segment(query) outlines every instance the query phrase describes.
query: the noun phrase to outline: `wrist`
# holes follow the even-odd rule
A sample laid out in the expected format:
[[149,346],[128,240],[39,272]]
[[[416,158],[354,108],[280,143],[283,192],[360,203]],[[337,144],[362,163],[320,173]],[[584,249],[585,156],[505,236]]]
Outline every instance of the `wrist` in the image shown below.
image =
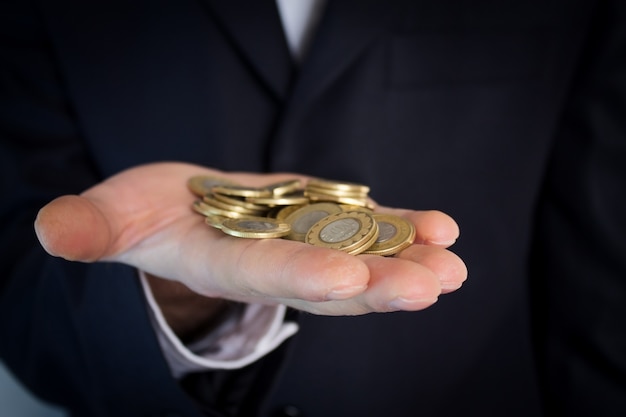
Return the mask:
[[194,292],[182,283],[165,279],[146,273],[145,276],[153,295],[154,299],[160,308],[167,323],[179,339],[185,344],[191,343],[213,330],[229,313],[238,303],[223,299],[205,297]]

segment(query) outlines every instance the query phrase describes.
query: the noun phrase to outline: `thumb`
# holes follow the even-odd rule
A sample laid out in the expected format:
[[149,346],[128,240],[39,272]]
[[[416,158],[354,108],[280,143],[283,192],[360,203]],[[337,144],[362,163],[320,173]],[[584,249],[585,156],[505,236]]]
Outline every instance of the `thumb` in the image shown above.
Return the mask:
[[98,260],[104,256],[110,246],[112,236],[110,225],[103,213],[89,200],[83,197],[74,195],[65,195],[50,202],[39,211],[34,224],[36,234],[43,248],[51,255],[64,258],[68,260],[89,262]]

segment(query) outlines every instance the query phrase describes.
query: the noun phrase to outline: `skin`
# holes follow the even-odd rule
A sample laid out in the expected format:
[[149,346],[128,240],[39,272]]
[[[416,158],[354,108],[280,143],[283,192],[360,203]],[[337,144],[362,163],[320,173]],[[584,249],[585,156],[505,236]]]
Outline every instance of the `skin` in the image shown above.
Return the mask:
[[145,271],[156,299],[173,329],[183,340],[210,329],[219,315],[232,301],[287,305],[300,310],[323,315],[353,315],[401,310],[412,311],[421,310],[435,303],[440,295],[459,289],[467,276],[467,269],[459,257],[447,249],[459,237],[459,228],[452,218],[439,211],[418,211],[377,207],[375,212],[385,212],[403,216],[415,224],[417,232],[415,243],[394,257],[363,255],[354,256],[338,251],[282,239],[242,239],[229,236],[204,224],[202,217],[190,209],[195,198],[185,186],[187,179],[195,175],[221,176],[241,184],[259,186],[293,178],[308,179],[299,174],[273,174],[227,173],[185,163],[153,163],[126,170],[77,195],[62,196],[52,201],[41,209],[35,222],[35,230],[42,245],[51,255],[82,262],[120,262]]

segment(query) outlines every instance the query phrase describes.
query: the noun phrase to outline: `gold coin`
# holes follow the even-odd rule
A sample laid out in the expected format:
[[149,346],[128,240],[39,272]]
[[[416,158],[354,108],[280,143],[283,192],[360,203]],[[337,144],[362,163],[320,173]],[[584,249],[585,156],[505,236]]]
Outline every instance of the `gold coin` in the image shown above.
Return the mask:
[[211,214],[208,210],[209,206],[201,200],[197,200],[193,203],[192,207],[194,211],[204,216],[207,216]]
[[222,228],[222,224],[226,217],[211,214],[205,217],[205,223],[210,226],[217,229],[221,229]]
[[416,231],[415,226],[411,222],[404,218],[398,216],[386,214],[373,214],[374,220],[378,223],[380,231],[377,240],[363,253],[384,256],[391,256],[409,247],[414,242]]
[[216,198],[214,194],[210,193],[202,197],[203,202],[209,205],[222,210],[232,212],[236,212],[253,216],[259,216],[263,214],[266,210],[263,206],[261,209],[252,209],[248,208],[238,205],[234,205],[228,204]]
[[309,199],[304,195],[303,191],[299,191],[294,193],[281,196],[259,197],[246,197],[246,201],[251,202],[255,204],[265,205],[269,207],[282,206],[299,205],[308,203]]
[[216,186],[227,185],[237,185],[232,181],[228,180],[222,177],[203,175],[198,175],[192,177],[188,179],[187,184],[188,189],[194,194],[201,197],[211,192],[211,189]]
[[212,192],[219,194],[230,196],[243,197],[272,197],[272,190],[265,188],[259,188],[242,186],[232,185],[217,185],[212,188]]
[[339,204],[339,205],[343,211],[363,211],[371,215],[373,214],[373,208],[369,207],[365,207],[353,205],[343,204]]
[[302,185],[300,179],[291,179],[293,180],[288,180],[280,182],[263,187],[269,189],[273,196],[282,196],[286,194],[290,194],[295,192],[299,190]]
[[277,221],[273,219],[262,217],[245,217],[247,218],[235,219],[225,219],[222,223],[222,231],[232,236],[244,238],[276,238],[284,236],[289,233],[290,229],[289,224]]
[[378,227],[372,216],[364,212],[351,211],[332,214],[322,219],[310,228],[306,236],[306,242],[313,245],[328,248],[341,250],[353,254],[358,254],[367,248],[363,245],[373,242],[378,234]]
[[249,217],[249,215],[232,211],[225,210],[215,207],[200,200],[198,200],[193,203],[193,209],[197,212],[207,217],[211,215],[216,215],[231,218],[236,218]]
[[244,197],[233,197],[220,194],[216,193],[212,193],[213,198],[226,204],[230,206],[237,206],[245,208],[250,210],[257,211],[267,211],[267,206],[255,204],[250,202],[246,201]]
[[307,187],[305,190],[305,195],[312,194],[318,194],[325,195],[342,197],[361,198],[366,198],[368,194],[360,191],[347,190],[339,189],[329,189],[314,187]]
[[336,192],[328,192],[327,190],[315,189],[306,189],[304,193],[307,196],[316,196],[320,199],[323,199],[323,197],[327,197],[329,201],[338,198],[347,198],[363,200],[367,199],[368,195],[367,194],[353,193],[347,193],[342,191]]
[[291,226],[291,232],[285,237],[288,239],[304,242],[308,231],[313,225],[323,218],[331,214],[342,212],[342,210],[337,204],[331,203],[317,203],[315,204],[305,205],[290,214],[283,220]]
[[333,202],[339,204],[351,205],[361,207],[366,207],[370,208],[371,204],[367,198],[356,198],[335,196],[326,194],[322,194],[307,192],[307,196],[311,202]]
[[269,217],[272,217],[278,220],[284,221],[290,214],[299,209],[306,206],[302,204],[300,205],[278,206],[273,209],[270,213]]
[[371,235],[369,239],[363,241],[363,242],[360,246],[353,248],[355,249],[347,250],[346,252],[353,255],[359,254],[365,252],[377,239],[379,232],[379,227],[376,221],[374,227],[375,231],[371,233]]
[[347,182],[343,182],[321,179],[312,179],[307,183],[306,188],[317,188],[333,190],[337,190],[359,194],[368,194],[370,190],[370,187],[360,184]]

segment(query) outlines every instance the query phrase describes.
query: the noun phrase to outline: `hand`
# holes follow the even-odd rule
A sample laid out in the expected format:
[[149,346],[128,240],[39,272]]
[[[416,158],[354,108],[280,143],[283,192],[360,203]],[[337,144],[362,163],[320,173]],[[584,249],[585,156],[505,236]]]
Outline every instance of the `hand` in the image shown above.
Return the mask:
[[328,315],[351,315],[398,310],[420,310],[436,302],[439,295],[459,288],[468,275],[464,263],[454,254],[445,248],[455,242],[459,232],[456,224],[449,216],[437,211],[415,211],[377,207],[378,212],[389,212],[409,218],[417,228],[416,243],[394,257],[363,255],[354,256],[338,251],[282,239],[257,240],[236,238],[205,225],[202,217],[192,211],[191,205],[196,198],[186,188],[187,178],[201,174],[222,176],[245,185],[260,186],[290,178],[306,178],[295,174],[271,174],[225,173],[193,165],[180,163],[156,163],[130,169],[110,178],[77,196],[62,196],[42,208],[35,222],[37,235],[42,245],[50,254],[70,260],[87,262],[112,261],[128,264],[156,276],[179,282],[203,297],[270,304],[283,304],[312,313]]

